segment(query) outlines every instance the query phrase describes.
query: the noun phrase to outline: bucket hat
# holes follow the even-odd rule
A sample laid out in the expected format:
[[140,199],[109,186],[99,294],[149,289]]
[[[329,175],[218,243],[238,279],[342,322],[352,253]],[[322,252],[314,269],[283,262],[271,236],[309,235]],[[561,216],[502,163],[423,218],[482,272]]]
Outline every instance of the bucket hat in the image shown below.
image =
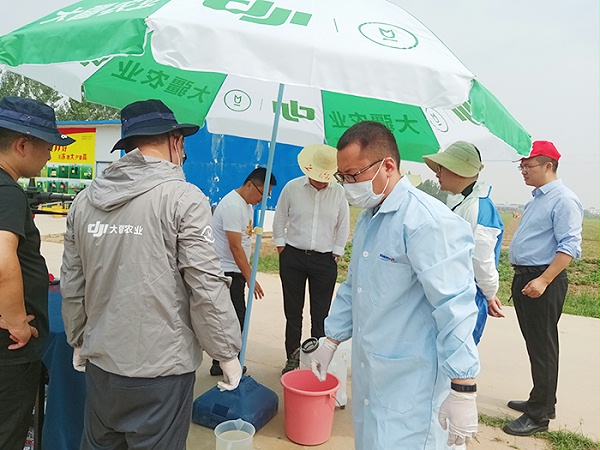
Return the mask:
[[303,173],[313,180],[320,182],[330,182],[335,181],[334,174],[337,170],[337,150],[333,147],[323,144],[312,144],[303,148],[298,155],[298,164]]
[[129,138],[136,136],[149,136],[163,134],[177,130],[181,130],[183,136],[189,136],[195,134],[199,129],[199,125],[189,124],[179,124],[176,119],[172,110],[165,105],[162,101],[153,99],[131,103],[121,110],[122,137],[113,147],[112,152],[118,149],[121,149],[127,152],[133,150],[133,145]]
[[518,160],[514,161],[515,162],[524,160],[532,158],[536,156],[546,156],[557,161],[560,159],[561,155],[558,151],[553,143],[549,141],[534,141],[530,152],[528,156],[525,156]]
[[437,172],[437,165],[441,166],[463,177],[474,177],[482,170],[484,166],[481,161],[481,158],[477,149],[473,144],[463,141],[457,141],[450,145],[445,151],[435,154],[423,156],[423,159],[430,169]]
[[57,128],[55,114],[53,108],[37,100],[12,96],[7,96],[0,100],[0,127],[35,137],[57,146],[66,146],[76,141],[66,135],[62,134]]

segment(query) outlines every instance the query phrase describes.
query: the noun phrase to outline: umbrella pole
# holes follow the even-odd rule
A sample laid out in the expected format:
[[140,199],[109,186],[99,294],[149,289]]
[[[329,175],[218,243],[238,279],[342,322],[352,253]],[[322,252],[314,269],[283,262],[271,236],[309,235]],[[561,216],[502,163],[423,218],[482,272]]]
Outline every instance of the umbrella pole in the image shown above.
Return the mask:
[[244,364],[252,306],[254,295],[253,296],[258,267],[259,257],[263,231],[263,227],[269,193],[270,181],[275,150],[278,129],[281,112],[284,85],[280,83],[278,94],[271,139],[269,146],[269,152],[264,185],[263,196],[260,211],[258,217],[258,223],[254,229],[256,236],[256,242],[253,257],[251,279],[249,284],[248,297],[242,336],[242,346],[239,358],[242,367]]
[[[278,396],[275,392],[258,383],[249,376],[242,376],[238,388],[232,391],[221,391],[215,387],[198,397],[193,404],[192,421],[197,424],[212,428],[226,420],[241,419],[251,423],[258,430],[268,423],[277,413],[279,401]],[[270,145],[262,203],[258,218],[258,223],[254,231],[257,237],[254,251],[251,276],[249,287],[247,305],[242,336],[242,346],[239,357],[242,367],[244,364],[253,299],[263,230],[264,219],[269,190],[278,126],[280,117],[284,86],[280,84]]]

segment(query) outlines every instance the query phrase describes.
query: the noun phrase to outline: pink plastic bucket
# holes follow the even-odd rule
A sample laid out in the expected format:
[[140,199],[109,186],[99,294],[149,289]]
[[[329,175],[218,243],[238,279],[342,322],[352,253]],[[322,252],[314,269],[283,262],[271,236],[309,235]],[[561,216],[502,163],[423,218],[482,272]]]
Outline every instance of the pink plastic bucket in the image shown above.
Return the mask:
[[281,376],[281,383],[284,389],[285,427],[287,437],[293,442],[304,445],[317,445],[326,442],[331,435],[335,405],[335,395],[340,386],[339,380],[334,376],[328,373],[325,382],[320,382],[310,370],[293,370]]

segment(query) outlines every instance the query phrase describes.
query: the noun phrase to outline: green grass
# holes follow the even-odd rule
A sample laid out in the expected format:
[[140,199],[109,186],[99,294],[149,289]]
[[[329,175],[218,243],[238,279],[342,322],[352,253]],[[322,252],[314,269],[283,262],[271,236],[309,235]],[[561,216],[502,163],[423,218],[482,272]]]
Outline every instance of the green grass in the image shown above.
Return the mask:
[[[536,433],[533,437],[548,441],[550,450],[598,450],[599,446],[598,441],[594,441],[580,434],[563,430],[553,431]],[[501,428],[511,420],[509,417],[495,417],[480,413],[478,418],[479,423],[492,427]]]
[[506,417],[505,418],[490,416],[485,414],[479,413],[478,418],[478,423],[493,427],[500,428],[513,419]]
[[560,430],[558,431],[553,431],[541,433],[541,437],[549,441],[553,450],[599,450],[599,443],[574,432]]
[[[567,270],[569,278],[569,287],[563,311],[567,314],[589,317],[599,318],[599,232],[599,219],[584,219],[583,226],[582,258],[573,260]],[[514,232],[520,219],[512,218],[512,214],[502,213],[501,215],[505,225],[505,230],[499,266],[500,286],[498,295],[503,303],[512,305],[510,298],[510,288],[513,275],[513,271],[508,260],[508,248]],[[258,271],[268,273],[278,273],[278,256],[271,238],[267,237],[262,244]],[[352,248],[352,244],[349,240],[346,246],[346,251],[338,266],[338,282],[345,281]],[[350,208],[351,236],[360,210],[354,207]]]
[[[563,313],[581,316],[599,318],[599,219],[586,218],[583,222],[582,243],[582,257],[571,262],[567,269],[569,280],[569,288],[563,309]],[[501,214],[505,226],[505,230],[499,266],[500,282],[499,297],[505,305],[510,297],[510,289],[513,271],[508,261],[508,249],[515,230],[519,223],[518,219],[513,218],[511,214]]]
[[[277,254],[271,254],[269,255],[264,255],[259,258],[258,271],[264,273],[278,273],[279,269],[278,257]],[[261,248],[265,245],[263,244]]]

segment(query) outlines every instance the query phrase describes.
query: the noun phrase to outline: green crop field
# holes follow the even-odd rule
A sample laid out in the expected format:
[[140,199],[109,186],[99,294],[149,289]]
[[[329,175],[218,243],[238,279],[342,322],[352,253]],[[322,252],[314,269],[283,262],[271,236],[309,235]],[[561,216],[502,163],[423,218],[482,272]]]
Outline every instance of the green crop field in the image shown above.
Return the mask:
[[[569,314],[599,318],[599,219],[585,218],[583,224],[582,257],[572,261],[567,270],[569,278],[569,289],[563,311]],[[510,287],[512,279],[512,269],[508,261],[508,247],[519,222],[519,218],[513,218],[511,214],[501,214],[505,227],[499,270],[501,282],[499,296],[505,305],[510,295]]]
[[[568,314],[599,318],[599,220],[585,218],[583,225],[582,257],[571,262],[567,270],[569,278],[569,289],[565,303],[564,312]],[[513,272],[508,261],[508,248],[514,232],[519,222],[519,218],[513,218],[512,213],[501,214],[505,227],[499,270],[500,276],[500,289],[498,295],[503,304],[513,305],[509,298]],[[278,273],[278,259],[277,252],[269,236],[265,236],[262,241],[259,263],[259,272]],[[338,282],[342,282],[346,278],[352,245],[348,242],[345,255],[339,264]],[[351,236],[360,210],[355,208],[351,208]]]

